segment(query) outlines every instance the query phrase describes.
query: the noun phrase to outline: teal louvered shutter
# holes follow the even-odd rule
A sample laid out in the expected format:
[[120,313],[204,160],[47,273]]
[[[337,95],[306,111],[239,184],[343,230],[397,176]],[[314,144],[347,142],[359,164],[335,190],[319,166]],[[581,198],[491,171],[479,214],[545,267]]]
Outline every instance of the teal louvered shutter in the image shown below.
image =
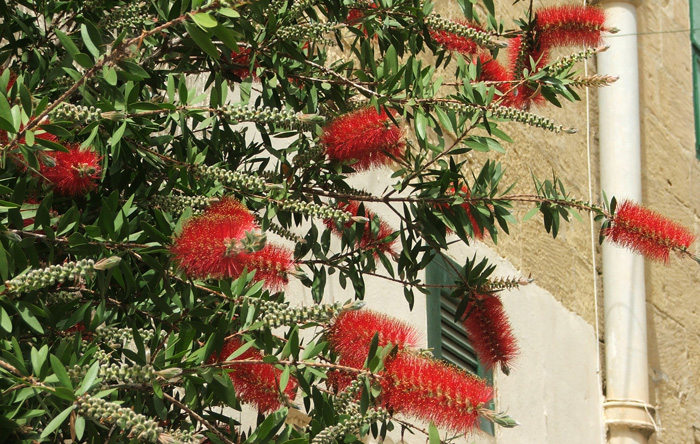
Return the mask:
[[[467,333],[460,322],[455,322],[456,302],[451,300],[447,296],[450,292],[439,287],[430,287],[427,297],[427,307],[428,347],[432,349],[435,357],[444,360],[479,376],[485,379],[491,384],[493,383],[493,376],[491,371],[487,371],[479,362],[475,352],[469,341]],[[451,272],[453,268],[447,266],[442,257],[436,256],[426,269],[426,283],[430,285],[453,285],[455,280]],[[482,420],[481,425],[482,430],[492,435],[494,434],[494,425],[491,421]],[[453,263],[458,269],[460,267]]]

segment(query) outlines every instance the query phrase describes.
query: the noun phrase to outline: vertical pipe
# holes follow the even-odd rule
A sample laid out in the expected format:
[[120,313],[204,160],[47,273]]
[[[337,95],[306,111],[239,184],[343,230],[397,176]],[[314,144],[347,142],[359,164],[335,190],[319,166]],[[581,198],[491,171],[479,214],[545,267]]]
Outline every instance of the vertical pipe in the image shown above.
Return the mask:
[[[602,250],[603,259],[604,313],[606,347],[605,360],[607,391],[604,405],[610,444],[646,444],[653,429],[650,413],[649,399],[644,264],[642,256],[605,243]],[[619,76],[617,83],[599,90],[599,109],[601,188],[610,196],[642,202],[638,59],[636,12],[637,1],[602,1],[610,25],[619,29],[619,33],[608,38],[610,49],[598,55],[598,72]]]

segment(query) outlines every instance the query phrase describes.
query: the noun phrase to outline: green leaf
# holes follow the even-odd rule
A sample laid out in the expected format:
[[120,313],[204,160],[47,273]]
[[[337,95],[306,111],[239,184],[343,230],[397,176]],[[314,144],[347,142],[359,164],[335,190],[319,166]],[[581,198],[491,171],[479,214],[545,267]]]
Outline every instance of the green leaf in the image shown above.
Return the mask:
[[[11,319],[7,313],[4,308],[0,307],[0,327],[7,332],[10,333],[12,332],[12,323]],[[4,254],[4,249],[3,251],[3,256]]]
[[77,416],[74,427],[75,428],[76,438],[81,441],[84,434],[86,421],[84,417],[82,416]]
[[70,378],[63,364],[55,355],[51,354],[50,359],[51,366],[54,373],[62,385],[68,388],[72,391],[73,389],[72,383]]
[[11,132],[15,132],[15,128],[12,123],[14,120],[12,116],[12,112],[9,103],[4,95],[0,94],[0,129]]
[[76,407],[73,405],[71,405],[54,418],[46,427],[40,436],[41,439],[45,438],[51,434],[55,430],[63,423],[74,409]]
[[80,52],[78,48],[72,40],[64,33],[58,29],[55,29],[54,31],[61,43],[72,58],[76,58],[74,56]]
[[38,333],[43,334],[44,330],[41,324],[34,314],[31,310],[28,304],[23,301],[17,303],[17,308],[21,318],[28,326]]
[[536,214],[540,211],[540,209],[539,205],[538,205],[527,212],[525,216],[523,217],[522,222],[525,222],[530,219]]
[[433,422],[431,422],[429,426],[429,444],[441,444],[441,441],[439,436],[439,432],[437,428]]
[[217,48],[212,42],[210,35],[199,28],[186,22],[185,27],[187,31],[190,36],[199,47],[208,55],[213,58],[217,60],[220,58],[220,54]]
[[81,395],[91,388],[96,379],[97,378],[101,363],[97,360],[88,370],[86,374],[81,383],[80,387],[76,393],[77,395]]
[[208,28],[213,28],[217,27],[218,23],[208,12],[202,12],[194,14],[189,14],[190,16],[197,25],[206,30]]
[[89,32],[86,24],[81,24],[81,36],[85,45],[85,47],[95,58],[99,58],[100,52],[96,45],[93,42]]
[[103,69],[103,76],[106,82],[109,84],[113,86],[117,84],[118,79],[116,70],[111,66],[104,66]]
[[30,358],[32,365],[34,375],[38,377],[42,377],[42,370],[48,356],[48,345],[45,345],[38,350],[34,346],[30,351]]

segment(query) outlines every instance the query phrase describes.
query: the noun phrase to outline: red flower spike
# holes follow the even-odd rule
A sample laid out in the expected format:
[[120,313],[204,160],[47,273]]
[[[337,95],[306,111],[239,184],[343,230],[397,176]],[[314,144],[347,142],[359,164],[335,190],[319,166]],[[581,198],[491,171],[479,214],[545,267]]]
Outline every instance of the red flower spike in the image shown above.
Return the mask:
[[[471,211],[469,203],[466,202],[460,205],[466,213],[470,221],[474,235],[475,239],[483,239],[484,235],[476,220]],[[466,196],[467,200],[470,196],[470,190],[466,185],[461,188],[460,192]],[[447,190],[447,195],[453,195],[455,191],[454,187]],[[439,207],[444,209],[448,209],[451,207],[447,204],[440,204]],[[448,232],[452,231],[448,227]]]
[[[227,364],[222,368],[234,370],[228,373],[239,399],[243,402],[252,404],[260,413],[268,413],[279,409],[284,403],[294,399],[297,390],[298,384],[295,378],[291,376],[284,391],[280,391],[279,382],[282,371],[270,364],[262,363],[249,364],[245,363]],[[220,354],[214,354],[208,359],[208,363],[212,363],[224,361],[243,345],[239,338],[235,337],[225,342]],[[249,348],[234,360],[263,360],[263,354],[257,349]]]
[[[397,241],[387,242],[380,242],[384,239],[394,233],[394,230],[384,221],[380,219],[379,224],[379,230],[375,237],[371,231],[371,223],[366,223],[361,238],[356,240],[356,245],[358,249],[363,250],[375,249],[375,251],[380,251],[395,256],[394,246]],[[357,217],[360,206],[360,202],[352,201],[348,204],[340,202],[337,207]],[[332,219],[328,219],[324,222],[337,236],[342,236],[342,231],[338,229],[336,222]],[[370,211],[365,208],[363,216],[370,220],[376,216]],[[354,222],[351,221],[345,224],[345,228],[349,228]]]
[[[364,7],[360,8],[356,7],[350,8],[347,16],[346,21],[349,25],[353,26],[358,24],[368,14],[369,10],[377,9],[377,5],[374,3],[367,3]],[[364,25],[361,25],[360,28],[365,36],[368,36],[368,32]]]
[[[430,33],[431,37],[439,44],[443,46],[448,50],[460,53],[460,54],[468,56],[477,52],[478,46],[475,42],[466,37],[457,35],[443,30],[431,30]],[[483,30],[472,23],[467,22],[463,20],[459,20],[455,22],[479,31]]]
[[481,73],[478,81],[500,82],[495,85],[497,90],[504,94],[512,87],[512,83],[513,77],[506,67],[489,55],[485,54],[481,54],[479,58],[481,65]]
[[354,310],[341,313],[330,328],[328,332],[329,343],[334,351],[340,355],[343,365],[361,369],[367,357],[373,337],[378,334],[378,346],[382,347],[391,343],[402,349],[416,346],[419,336],[418,332],[410,325],[403,321],[384,314],[368,310]]
[[534,30],[541,48],[548,49],[557,46],[598,46],[601,41],[601,32],[606,30],[605,25],[605,14],[602,9],[594,6],[569,5],[544,8],[537,11]]
[[363,171],[371,168],[388,164],[392,162],[392,157],[401,157],[405,146],[401,129],[394,124],[384,110],[378,112],[373,108],[364,108],[339,117],[325,127],[320,139],[330,160],[350,163],[356,171]]
[[210,207],[201,215],[190,220],[184,225],[181,233],[174,241],[171,251],[182,270],[190,277],[202,279],[210,277],[216,279],[237,278],[245,269],[256,270],[255,280],[265,280],[268,287],[277,289],[287,283],[287,274],[294,265],[291,252],[280,247],[267,245],[257,252],[247,252],[242,244],[247,234],[258,230],[254,217],[243,204],[234,198],[226,197]]
[[274,290],[281,290],[288,282],[288,276],[294,267],[293,253],[289,250],[278,246],[266,245],[262,250],[245,256],[241,255],[242,262],[248,270],[256,270],[254,279],[257,281],[264,280],[267,287]]
[[668,263],[670,250],[685,250],[694,242],[695,237],[689,229],[667,218],[652,210],[630,201],[624,201],[618,205],[616,211],[610,222],[610,226],[603,230],[603,234],[612,242],[637,252],[650,259]]
[[500,365],[502,370],[505,374],[509,374],[509,365],[518,353],[518,347],[500,298],[494,295],[476,295],[476,300],[469,303],[466,310],[468,316],[463,322],[466,331],[479,359],[487,369],[493,368],[496,364]]
[[[230,57],[233,64],[238,66],[231,72],[242,80],[252,76],[254,80],[258,79],[257,75],[253,72],[252,73],[250,68],[251,52],[251,48],[239,47],[239,51],[232,50]],[[253,68],[257,68],[257,63]]]
[[56,192],[64,195],[73,196],[84,194],[88,192],[96,187],[96,182],[100,177],[101,168],[100,163],[101,158],[91,149],[84,150],[80,148],[79,144],[70,144],[66,146],[69,152],[61,152],[57,151],[48,153],[47,156],[53,159],[54,166],[48,166],[42,165],[40,171],[45,180],[53,186]]
[[438,427],[442,427],[456,433],[466,433],[472,431],[478,424],[479,410],[491,400],[493,391],[484,380],[446,363],[407,353],[400,353],[385,362],[385,376],[381,379],[383,405],[392,411],[435,423]]

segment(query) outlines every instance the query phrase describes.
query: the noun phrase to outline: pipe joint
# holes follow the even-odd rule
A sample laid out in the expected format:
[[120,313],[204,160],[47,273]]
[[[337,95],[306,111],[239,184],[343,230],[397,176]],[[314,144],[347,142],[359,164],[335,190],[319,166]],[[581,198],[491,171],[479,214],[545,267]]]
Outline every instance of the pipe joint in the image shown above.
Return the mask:
[[655,407],[643,401],[626,399],[622,400],[616,399],[608,399],[603,405],[605,413],[606,425],[609,429],[617,428],[621,428],[643,433],[647,438],[657,431],[657,427],[654,419]]

